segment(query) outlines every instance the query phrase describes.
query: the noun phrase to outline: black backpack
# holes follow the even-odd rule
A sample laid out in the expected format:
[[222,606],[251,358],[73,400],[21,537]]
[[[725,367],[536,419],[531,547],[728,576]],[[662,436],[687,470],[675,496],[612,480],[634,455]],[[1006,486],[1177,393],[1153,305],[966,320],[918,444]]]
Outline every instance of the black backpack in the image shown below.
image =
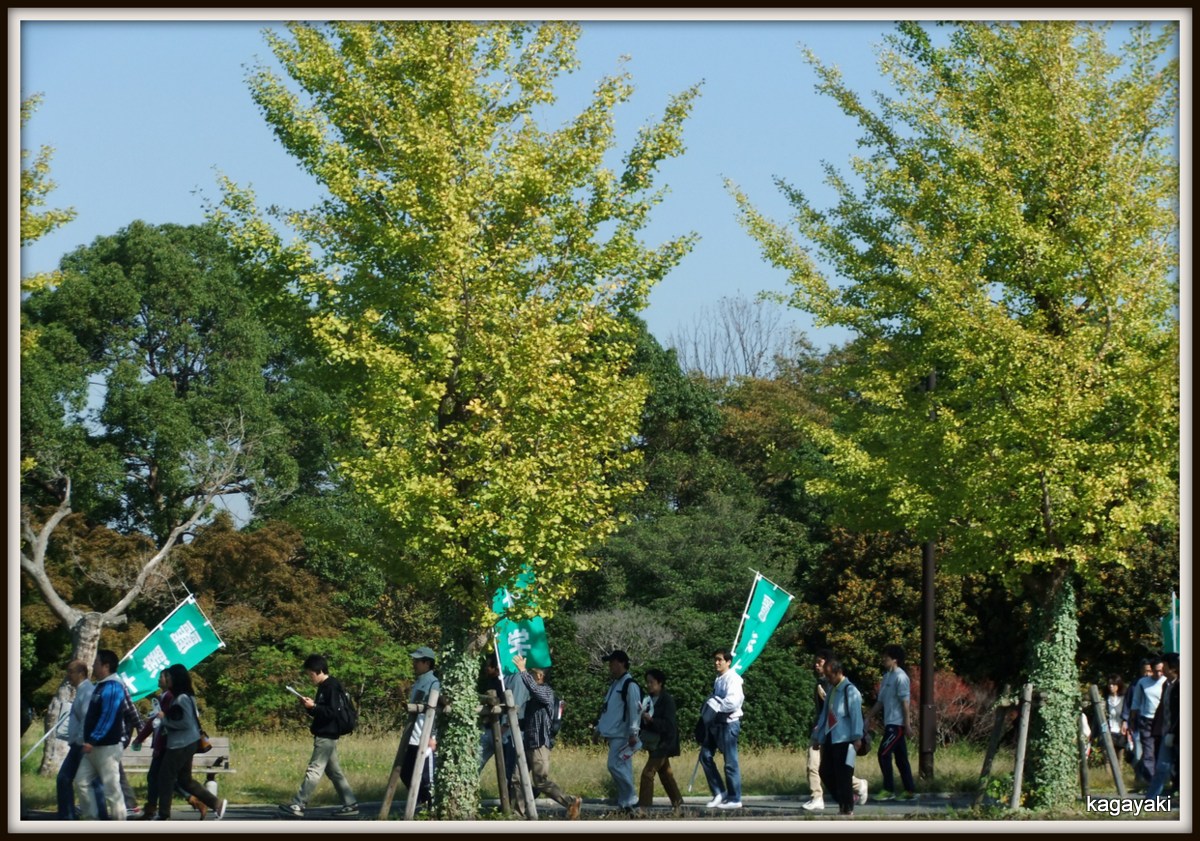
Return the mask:
[[339,736],[347,735],[353,732],[357,725],[358,715],[353,705],[351,698],[344,688],[339,683],[334,693],[333,702],[334,718]]

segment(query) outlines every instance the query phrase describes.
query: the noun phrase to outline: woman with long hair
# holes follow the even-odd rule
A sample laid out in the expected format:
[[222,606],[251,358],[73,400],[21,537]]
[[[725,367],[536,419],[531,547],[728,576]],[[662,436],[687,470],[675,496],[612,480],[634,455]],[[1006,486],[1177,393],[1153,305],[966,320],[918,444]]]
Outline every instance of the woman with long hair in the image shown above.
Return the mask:
[[1119,762],[1121,757],[1126,751],[1128,747],[1129,737],[1122,727],[1123,720],[1122,715],[1123,706],[1125,701],[1125,687],[1124,682],[1120,675],[1114,673],[1108,676],[1104,696],[1104,708],[1106,719],[1106,732],[1113,745]]
[[190,674],[183,665],[173,664],[166,671],[166,688],[172,693],[173,699],[170,708],[165,714],[161,726],[166,734],[166,751],[159,771],[158,788],[158,811],[153,820],[170,820],[172,795],[176,785],[189,794],[189,801],[199,809],[202,821],[210,810],[215,813],[214,819],[219,820],[223,818],[227,804],[225,799],[219,800],[192,777],[192,762],[200,741],[200,726]]

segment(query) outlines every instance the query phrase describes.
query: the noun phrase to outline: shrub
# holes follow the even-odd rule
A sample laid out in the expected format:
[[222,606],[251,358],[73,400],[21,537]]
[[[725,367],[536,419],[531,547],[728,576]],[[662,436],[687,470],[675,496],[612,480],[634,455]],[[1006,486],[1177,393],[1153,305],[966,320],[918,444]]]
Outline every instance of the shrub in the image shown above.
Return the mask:
[[[945,745],[980,732],[990,732],[991,717],[986,715],[990,705],[986,699],[995,695],[994,690],[989,684],[973,687],[952,672],[945,670],[936,670],[934,686],[934,703],[936,723],[936,740],[939,745]],[[915,708],[910,718],[915,736],[919,738],[920,717],[918,713],[921,685],[921,669],[914,666],[909,669],[911,698]]]

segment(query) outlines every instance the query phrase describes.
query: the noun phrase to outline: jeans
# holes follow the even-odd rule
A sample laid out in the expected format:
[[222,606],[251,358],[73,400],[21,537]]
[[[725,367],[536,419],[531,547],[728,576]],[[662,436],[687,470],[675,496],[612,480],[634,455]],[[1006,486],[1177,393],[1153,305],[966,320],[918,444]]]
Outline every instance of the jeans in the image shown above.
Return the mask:
[[[82,751],[82,745],[70,745],[68,753],[61,765],[56,778],[57,802],[57,820],[74,820],[76,816],[75,804],[74,781],[84,755]],[[102,804],[104,800],[104,789],[99,777],[95,777],[92,782],[94,799],[99,805],[99,819],[107,820],[107,811]]]
[[700,762],[711,791],[714,796],[722,794],[724,802],[741,802],[741,793],[740,772],[738,760],[738,736],[740,732],[740,720],[733,720],[720,727],[717,749],[724,756],[724,785],[722,785],[722,778],[716,767],[714,751],[706,746],[700,750]]
[[907,752],[907,746],[903,727],[899,725],[885,725],[884,732],[879,748],[878,760],[882,775],[882,786],[884,790],[895,791],[892,763],[893,755],[905,789],[909,793],[915,792],[915,785]]
[[[511,738],[509,731],[505,729],[502,736],[502,752],[505,775],[510,778],[516,770],[516,750]],[[490,727],[482,731],[478,767],[481,774],[489,759],[495,755],[495,745],[494,735]]]
[[1169,746],[1164,742],[1158,752],[1155,771],[1146,793],[1146,798],[1153,798],[1161,794],[1168,779],[1172,778],[1176,769],[1178,750],[1174,743]]
[[[617,793],[616,801],[618,808],[631,808],[637,805],[638,798],[633,779],[632,749],[630,749],[628,737],[608,738],[609,750],[607,768],[616,786]],[[629,754],[627,758],[621,759],[622,753]]]
[[297,793],[293,798],[292,803],[301,807],[305,807],[323,776],[328,776],[344,806],[355,805],[357,801],[349,783],[340,767],[337,754],[338,739],[315,736],[313,750],[303,781]]
[[1151,717],[1141,716],[1137,719],[1139,742],[1141,749],[1137,769],[1142,779],[1148,782],[1152,779],[1156,768],[1156,741],[1152,734],[1153,721]]
[[113,819],[123,822],[126,818],[125,801],[120,782],[120,760],[124,748],[120,743],[113,745],[93,746],[91,752],[84,754],[74,780],[76,796],[80,804],[83,820],[93,820],[98,818],[98,800],[93,791],[94,782],[98,777],[103,787],[103,799],[106,803],[108,815]]

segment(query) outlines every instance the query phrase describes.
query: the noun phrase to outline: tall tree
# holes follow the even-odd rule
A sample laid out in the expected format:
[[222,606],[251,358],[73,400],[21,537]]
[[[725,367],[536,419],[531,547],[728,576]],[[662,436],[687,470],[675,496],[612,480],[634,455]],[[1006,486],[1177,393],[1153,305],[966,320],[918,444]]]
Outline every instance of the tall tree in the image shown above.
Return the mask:
[[285,149],[328,190],[329,198],[315,208],[285,216],[302,240],[285,246],[246,193],[230,183],[217,215],[234,241],[290,293],[313,304],[308,324],[352,397],[339,421],[353,443],[340,458],[342,475],[386,514],[395,555],[382,559],[396,579],[419,580],[441,610],[443,694],[455,701],[439,737],[438,810],[445,818],[471,818],[478,806],[473,713],[477,656],[496,617],[490,611],[492,590],[514,579],[524,563],[535,571],[537,610],[548,615],[573,589],[573,574],[592,563],[583,550],[616,528],[615,506],[635,490],[633,438],[647,386],[627,373],[636,334],[627,317],[644,307],[649,290],[690,248],[689,236],[647,249],[638,236],[659,196],[652,185],[658,163],[682,151],[681,127],[697,91],[693,87],[671,100],[661,121],[643,128],[618,173],[604,164],[613,143],[613,109],[633,92],[626,74],[601,79],[588,106],[555,131],[538,127],[560,75],[573,69],[577,25],[413,21],[290,25],[288,35],[265,35],[290,82],[259,66],[249,77],[252,94]]
[[[212,226],[152,226],[139,222],[64,257],[57,283],[31,292],[21,306],[29,328],[40,335],[23,361],[21,386],[22,520],[21,568],[56,617],[71,634],[73,656],[91,663],[102,627],[125,625],[127,608],[156,580],[156,573],[169,554],[222,496],[241,494],[250,500],[293,483],[295,467],[271,409],[285,395],[274,390],[269,339],[225,242]],[[140,539],[109,587],[93,594],[116,593],[112,604],[78,604],[66,599],[47,568],[47,554],[58,527],[75,512],[91,522]],[[73,690],[64,682],[46,717],[51,724]],[[43,773],[61,761],[54,740],[48,740]]]
[[[1037,607],[1030,637],[1028,676],[1042,694],[1031,746],[1033,804],[1047,807],[1073,797],[1077,700],[1075,571],[1125,563],[1150,524],[1172,523],[1177,515],[1179,384],[1178,282],[1177,39],[1176,27],[1136,26],[1120,55],[1109,51],[1104,26],[1066,22],[961,23],[940,47],[918,23],[901,24],[880,60],[899,93],[873,110],[810,53],[822,90],[861,125],[866,153],[851,164],[861,186],[827,168],[839,201],[828,213],[816,210],[801,191],[784,184],[802,240],[814,245],[844,281],[827,278],[788,230],[767,220],[733,187],[746,224],[770,261],[790,272],[797,303],[827,324],[845,325],[859,337],[838,374],[835,430],[812,429],[828,449],[831,476],[815,484],[861,525],[908,529],[921,540],[949,537],[946,561],[961,570],[1003,570]],[[932,371],[937,387],[923,387]]]

